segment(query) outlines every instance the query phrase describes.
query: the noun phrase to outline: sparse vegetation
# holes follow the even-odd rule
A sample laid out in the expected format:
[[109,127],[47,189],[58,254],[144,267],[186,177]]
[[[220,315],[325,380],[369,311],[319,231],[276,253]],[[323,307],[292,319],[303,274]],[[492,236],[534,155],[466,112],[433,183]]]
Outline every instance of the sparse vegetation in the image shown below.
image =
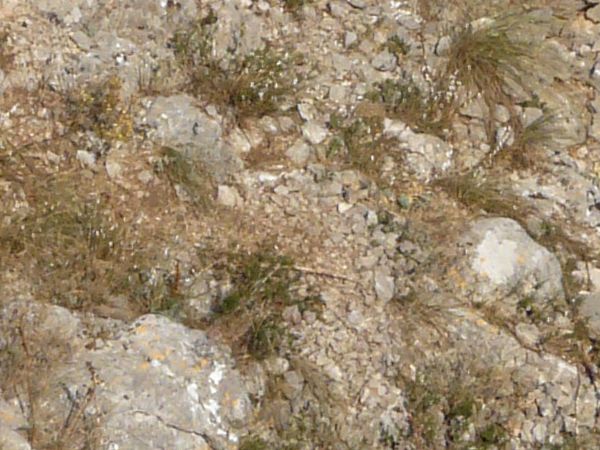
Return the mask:
[[484,406],[489,402],[497,401],[502,402],[513,401],[509,398],[495,399],[495,390],[499,380],[491,381],[502,374],[457,359],[440,361],[430,367],[426,365],[418,369],[414,379],[406,379],[402,381],[407,397],[407,407],[410,414],[410,441],[422,448],[445,448],[458,449],[465,448],[490,449],[507,442],[508,435],[501,418],[495,416],[495,408],[488,412]]
[[[44,319],[35,313],[30,318],[18,317],[12,331],[5,334],[6,343],[0,351],[0,383],[4,394],[17,399],[28,422],[28,427],[24,430],[32,447],[46,450],[79,449],[96,448],[99,444],[96,432],[100,424],[101,416],[99,411],[90,415],[90,409],[93,405],[97,388],[96,369],[89,364],[90,381],[88,385],[83,387],[71,400],[71,408],[65,416],[47,418],[48,413],[45,409],[45,396],[50,386],[48,378],[38,376],[42,373],[47,374],[70,356],[69,343],[60,337],[61,330],[40,332],[39,328]],[[44,426],[48,419],[55,426]]]
[[232,335],[232,340],[243,350],[257,359],[263,359],[277,352],[284,342],[286,334],[282,324],[281,314],[284,307],[297,303],[292,291],[297,275],[293,270],[293,264],[290,258],[272,253],[263,249],[249,253],[231,253],[226,255],[225,262],[221,269],[231,276],[232,290],[214,307],[218,316],[215,325],[224,328],[227,333]]
[[389,153],[386,146],[388,144],[382,134],[383,128],[383,123],[380,117],[360,117],[345,125],[341,119],[334,119],[330,127],[338,133],[330,140],[328,154],[332,156],[342,152],[349,166],[361,170],[370,175],[376,175],[379,171],[384,156]]
[[286,11],[297,14],[305,5],[309,4],[311,0],[282,0],[282,2]]
[[399,57],[400,56],[406,56],[410,49],[409,45],[398,36],[396,35],[392,35],[387,39],[385,46],[390,53],[394,54]]
[[438,180],[434,183],[443,189],[446,193],[471,210],[472,212],[477,213],[484,211],[489,214],[498,216],[511,218],[518,221],[522,221],[532,210],[523,199],[511,193],[508,188],[493,180],[482,177],[473,172],[467,172],[469,173],[453,175]]
[[154,170],[157,175],[166,177],[176,194],[183,194],[198,210],[204,210],[211,205],[213,194],[212,177],[199,161],[193,159],[182,152],[169,147],[162,147],[158,153],[159,158],[155,163]]
[[455,97],[457,90],[455,79],[451,77],[443,81],[434,79],[428,74],[426,78],[427,89],[422,89],[412,80],[397,81],[389,80],[376,84],[373,90],[367,93],[367,99],[373,102],[382,104],[388,116],[402,120],[415,131],[432,134],[444,137],[449,131],[457,108],[455,104]]
[[121,95],[121,80],[116,76],[112,76],[107,79],[97,83],[91,83],[77,90],[67,93],[66,121],[74,132],[92,132],[109,143],[116,140],[125,141],[132,137],[133,131],[133,119],[129,110],[122,102]]
[[298,81],[291,75],[293,72],[294,56],[285,50],[278,51],[271,47],[254,51],[244,56],[232,55],[220,60],[213,56],[213,26],[218,18],[211,14],[196,23],[191,29],[179,32],[175,37],[173,43],[178,61],[188,77],[187,89],[193,94],[205,99],[213,104],[232,109],[233,113],[238,120],[248,117],[259,117],[277,112],[284,100],[292,94]]
[[515,127],[514,133],[513,142],[500,150],[494,159],[494,163],[503,158],[507,160],[511,167],[524,168],[529,168],[534,166],[539,163],[540,150],[545,145],[551,142],[555,135],[554,125],[555,117],[552,113],[545,112],[544,114],[526,126],[519,125]]

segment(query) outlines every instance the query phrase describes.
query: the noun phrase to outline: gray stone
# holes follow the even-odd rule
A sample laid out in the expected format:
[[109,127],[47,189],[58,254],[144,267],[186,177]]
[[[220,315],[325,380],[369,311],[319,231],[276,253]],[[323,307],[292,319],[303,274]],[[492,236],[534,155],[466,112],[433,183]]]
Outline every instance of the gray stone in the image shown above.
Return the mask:
[[225,185],[219,185],[217,189],[217,203],[227,207],[235,207],[243,205],[243,201],[237,190],[234,187]]
[[466,244],[470,254],[469,269],[479,281],[472,284],[476,302],[486,302],[501,298],[509,293],[527,295],[542,303],[564,298],[561,268],[556,256],[535,242],[515,220],[503,218],[491,218],[476,221],[460,242]]
[[304,384],[304,377],[299,372],[295,371],[288,371],[283,374],[284,382],[282,388],[282,390],[285,396],[290,399],[293,399],[298,397],[302,391]]
[[329,90],[329,99],[337,103],[342,103],[346,100],[347,96],[347,88],[344,86],[337,84],[332,86],[331,86]]
[[94,154],[90,152],[83,150],[77,150],[76,155],[77,160],[81,163],[88,167],[93,169],[96,168],[96,158]]
[[586,10],[585,14],[586,18],[587,18],[592,21],[598,23],[600,22],[600,5],[596,5]]
[[308,161],[311,157],[312,151],[311,147],[305,142],[299,138],[292,146],[287,149],[285,153],[288,158],[295,164],[300,166],[304,166]]
[[312,103],[302,102],[297,105],[297,109],[300,116],[304,121],[309,121],[315,119],[318,113],[317,109],[315,107]]
[[28,424],[26,419],[21,412],[17,404],[9,404],[0,397],[0,448],[4,450],[31,450],[30,445],[24,437],[18,433],[18,431],[28,429]]
[[367,7],[367,2],[366,4],[365,0],[347,0],[348,3],[353,7],[359,9],[363,9]]
[[314,121],[308,121],[302,128],[302,133],[305,139],[307,139],[311,144],[315,145],[319,144],[325,140],[328,134],[328,130],[324,127],[318,123]]
[[441,56],[445,56],[450,48],[452,42],[452,38],[449,36],[442,36],[438,41],[435,47],[435,51],[436,55]]
[[347,31],[344,36],[344,48],[348,48],[353,45],[358,41],[358,37],[356,33],[349,31]]
[[375,291],[378,299],[383,302],[387,303],[393,298],[395,290],[395,286],[394,277],[390,276],[387,272],[379,268],[374,270],[374,281]]
[[218,122],[200,110],[195,104],[195,98],[183,94],[169,97],[158,97],[154,99],[148,111],[146,120],[148,124],[156,129],[157,137],[165,142],[165,144],[174,146],[191,144],[203,147],[215,146],[223,133]]
[[[121,325],[113,335],[104,333],[104,344],[100,347],[87,345],[89,338],[82,332],[83,324],[74,314],[60,307],[32,304],[24,318],[36,312],[43,322],[36,324],[36,333],[45,333],[48,338],[68,343],[70,353],[67,362],[54,361],[51,370],[44,374],[44,389],[39,400],[44,406],[35,417],[41,432],[60,429],[73,406],[71,398],[80,398],[93,385],[94,401],[84,414],[93,418],[93,414],[100,413],[102,418],[94,432],[103,442],[110,442],[122,449],[157,448],[172,448],[191,449],[207,447],[222,448],[236,445],[239,439],[239,428],[245,425],[251,414],[251,405],[240,376],[233,366],[228,350],[213,343],[202,331],[189,329],[162,316],[154,315],[142,316],[127,328]],[[15,302],[3,309],[2,321],[9,321],[12,313],[29,307],[21,302]]]
[[523,323],[518,323],[515,328],[515,333],[518,338],[520,342],[529,347],[534,347],[541,342],[541,336],[538,327],[533,324]]
[[595,293],[582,297],[579,312],[582,317],[587,320],[588,330],[591,338],[600,339],[600,293]]
[[392,71],[395,69],[397,62],[397,57],[393,54],[386,50],[381,52],[372,59],[372,64],[374,68],[380,71],[387,72]]
[[415,133],[402,122],[393,120],[386,119],[384,122],[384,135],[395,138],[401,143],[399,150],[405,154],[405,161],[409,167],[420,180],[425,181],[429,181],[443,175],[452,165],[453,150],[446,142],[435,136],[425,134]]
[[178,95],[169,97],[159,97],[154,99],[147,113],[146,123],[156,129],[156,136],[162,144],[183,152],[191,157],[202,161],[218,180],[223,179],[229,174],[239,171],[243,166],[242,162],[234,151],[228,147],[224,146],[221,140],[222,132],[221,127],[217,121],[200,110],[195,104],[194,98],[186,95]]

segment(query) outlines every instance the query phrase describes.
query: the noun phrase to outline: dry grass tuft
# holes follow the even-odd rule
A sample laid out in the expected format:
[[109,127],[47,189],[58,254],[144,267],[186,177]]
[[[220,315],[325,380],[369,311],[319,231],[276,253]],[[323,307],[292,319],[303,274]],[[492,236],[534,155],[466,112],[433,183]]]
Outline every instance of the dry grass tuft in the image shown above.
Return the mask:
[[489,214],[498,216],[511,218],[522,222],[524,217],[532,212],[532,208],[528,206],[522,198],[511,193],[508,188],[491,180],[480,177],[470,171],[469,173],[453,175],[437,180],[434,184],[439,187],[451,197],[475,213],[483,211]]
[[178,32],[173,42],[177,59],[188,79],[187,88],[191,93],[223,108],[230,108],[238,121],[248,117],[259,117],[277,112],[284,101],[293,95],[297,81],[293,76],[294,56],[288,52],[275,50],[271,47],[242,56],[233,55],[221,60],[213,56],[213,39],[214,25],[218,19],[212,14],[199,20],[189,29]]
[[185,197],[192,203],[197,210],[204,211],[212,205],[213,191],[213,180],[210,174],[200,162],[187,156],[182,152],[169,147],[162,147],[159,151],[159,159],[156,161],[154,169],[159,176],[165,176],[176,193]]
[[376,84],[373,90],[366,94],[367,100],[384,105],[387,117],[400,119],[410,126],[414,131],[436,135],[445,138],[451,127],[457,108],[455,101],[455,86],[452,82],[454,78],[436,80],[428,78],[427,89],[423,90],[412,80],[397,81],[389,80]]
[[115,75],[103,81],[96,83],[92,83],[80,89],[67,94],[66,113],[66,121],[72,131],[87,132],[93,132],[100,138],[108,142],[117,140],[126,141],[133,136],[133,119],[128,108],[123,105],[120,92],[122,83],[120,78]]

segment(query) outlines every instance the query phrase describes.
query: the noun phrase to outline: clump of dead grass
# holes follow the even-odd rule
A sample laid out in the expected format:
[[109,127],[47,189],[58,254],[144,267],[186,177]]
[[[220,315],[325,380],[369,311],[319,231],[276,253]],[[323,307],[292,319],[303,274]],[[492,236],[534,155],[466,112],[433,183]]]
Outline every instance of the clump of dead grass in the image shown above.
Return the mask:
[[511,218],[518,221],[522,221],[532,210],[521,197],[511,193],[507,186],[503,186],[499,182],[480,176],[473,172],[469,172],[464,174],[457,174],[438,179],[434,184],[439,187],[451,197],[475,213],[483,212],[493,215]]
[[520,148],[539,137],[537,130],[544,128],[548,123],[538,122],[527,130],[522,128],[512,103],[512,98],[515,92],[525,93],[531,95],[538,79],[538,73],[548,67],[551,63],[543,55],[541,41],[532,38],[528,28],[541,29],[548,25],[539,15],[518,10],[489,17],[484,17],[463,26],[453,35],[448,51],[448,60],[443,77],[455,77],[467,91],[470,98],[480,95],[487,108],[487,126],[490,143],[497,145],[494,125],[496,105],[500,104],[507,108],[511,116],[510,124],[515,132]]

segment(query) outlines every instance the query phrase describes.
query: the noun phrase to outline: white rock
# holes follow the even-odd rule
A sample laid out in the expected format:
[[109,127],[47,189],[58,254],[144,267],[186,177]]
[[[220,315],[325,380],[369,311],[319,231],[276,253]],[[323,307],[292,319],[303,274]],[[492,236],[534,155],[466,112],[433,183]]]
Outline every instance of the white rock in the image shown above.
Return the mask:
[[311,144],[315,145],[319,144],[325,140],[328,134],[328,130],[324,127],[314,121],[308,121],[302,128],[302,133],[305,139],[307,139]]
[[286,156],[294,163],[301,166],[306,164],[309,159],[311,155],[311,147],[307,143],[300,139],[299,139],[285,152]]
[[240,206],[243,202],[241,197],[235,188],[225,185],[219,185],[217,193],[217,203],[224,206],[229,207],[233,207]]
[[387,303],[393,298],[394,294],[395,287],[394,278],[386,273],[380,269],[374,269],[374,279],[375,289],[377,296],[379,300]]
[[78,161],[82,163],[84,165],[89,167],[90,168],[95,168],[96,166],[96,159],[94,154],[90,152],[83,150],[78,150],[76,153],[76,157]]

